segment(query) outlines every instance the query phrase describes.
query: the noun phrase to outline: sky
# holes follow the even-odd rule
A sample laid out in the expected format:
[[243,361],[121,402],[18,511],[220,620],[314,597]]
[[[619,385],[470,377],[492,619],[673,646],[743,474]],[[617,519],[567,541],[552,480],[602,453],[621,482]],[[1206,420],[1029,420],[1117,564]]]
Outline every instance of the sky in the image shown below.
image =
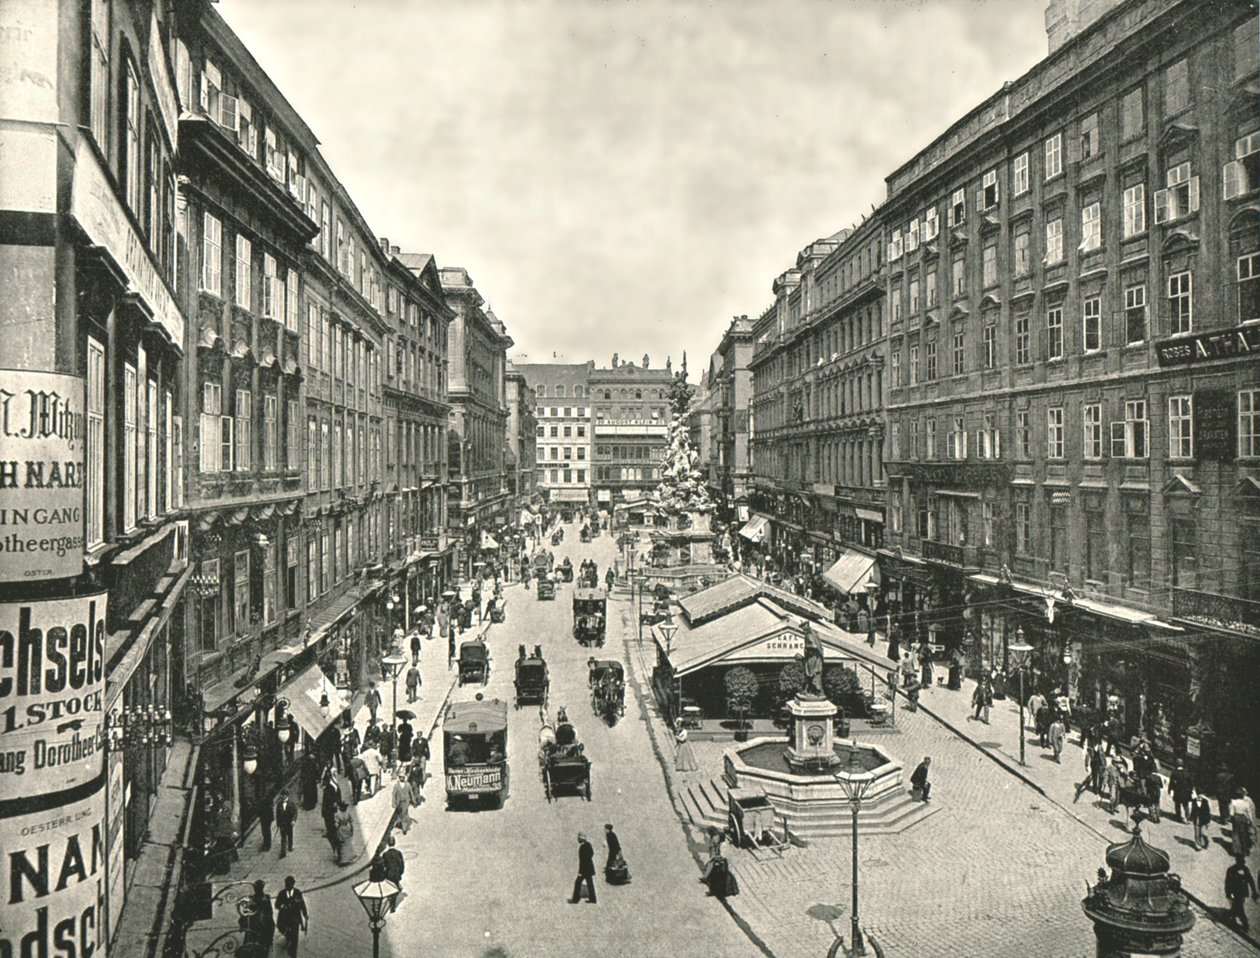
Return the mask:
[[220,0],[219,10],[318,137],[325,155],[376,234],[412,252],[433,252],[439,265],[462,265],[516,342],[509,354],[525,362],[650,356],[654,367],[687,351],[691,371],[702,369],[734,315],[758,316],[772,301],[771,283],[811,241],[854,224],[886,195],[885,178],[970,109],[1045,57],[1044,0],[726,0],[357,0]]

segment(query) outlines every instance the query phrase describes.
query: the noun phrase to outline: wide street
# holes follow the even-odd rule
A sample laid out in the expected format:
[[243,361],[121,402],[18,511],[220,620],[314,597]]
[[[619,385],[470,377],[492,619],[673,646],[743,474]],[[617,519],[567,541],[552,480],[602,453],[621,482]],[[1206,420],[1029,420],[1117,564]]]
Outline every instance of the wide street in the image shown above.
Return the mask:
[[[706,896],[684,832],[673,810],[645,722],[644,705],[627,682],[626,716],[610,729],[590,711],[586,661],[590,655],[624,659],[622,615],[610,614],[610,634],[603,650],[586,650],[572,638],[572,584],[559,584],[555,602],[538,601],[535,588],[507,587],[507,627],[496,626],[491,637],[492,668],[488,685],[455,688],[452,700],[470,700],[479,692],[512,703],[517,644],[541,645],[551,671],[550,713],[565,705],[592,762],[593,800],[566,794],[549,804],[545,798],[537,761],[539,714],[535,705],[509,711],[510,794],[502,810],[446,811],[443,788],[440,727],[433,736],[434,753],[424,806],[414,811],[415,825],[398,839],[407,861],[403,897],[381,938],[381,954],[398,958],[417,956],[576,956],[620,955],[749,956],[760,954],[720,904]],[[310,894],[311,932],[302,942],[300,954],[325,958],[348,958],[369,953],[368,921],[350,889],[357,879]],[[596,851],[598,905],[566,903],[577,869],[577,832],[587,833]],[[588,545],[578,542],[577,526],[570,524],[556,558],[569,554],[575,567],[587,556],[598,561],[601,577],[617,552],[613,538],[605,533]],[[609,887],[602,879],[604,823],[616,826],[633,879],[629,886]],[[426,648],[426,656],[439,652],[436,640]]]

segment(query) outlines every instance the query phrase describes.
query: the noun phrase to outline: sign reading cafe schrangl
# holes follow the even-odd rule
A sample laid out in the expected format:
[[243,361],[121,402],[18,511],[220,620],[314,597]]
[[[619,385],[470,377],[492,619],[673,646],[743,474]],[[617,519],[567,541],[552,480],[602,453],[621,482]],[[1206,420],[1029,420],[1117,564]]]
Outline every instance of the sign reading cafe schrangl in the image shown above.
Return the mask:
[[84,536],[83,496],[84,442],[84,379],[56,373],[0,369],[0,581],[31,581],[76,576],[82,571]]
[[65,599],[13,603],[0,606],[0,845],[5,863],[0,872],[0,956],[104,955],[105,848],[102,701],[105,685],[105,593]]

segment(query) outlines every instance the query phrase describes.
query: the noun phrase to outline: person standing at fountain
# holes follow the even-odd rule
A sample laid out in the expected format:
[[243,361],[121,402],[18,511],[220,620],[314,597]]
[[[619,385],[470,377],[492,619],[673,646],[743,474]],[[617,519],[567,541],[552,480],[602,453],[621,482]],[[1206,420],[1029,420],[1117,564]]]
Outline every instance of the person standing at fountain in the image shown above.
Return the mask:
[[675,729],[675,741],[677,747],[675,765],[676,771],[683,772],[693,772],[698,770],[698,765],[693,748],[688,740],[688,733],[680,719]]
[[912,773],[911,780],[912,789],[919,792],[924,803],[930,801],[931,783],[929,779],[930,757],[925,757]]

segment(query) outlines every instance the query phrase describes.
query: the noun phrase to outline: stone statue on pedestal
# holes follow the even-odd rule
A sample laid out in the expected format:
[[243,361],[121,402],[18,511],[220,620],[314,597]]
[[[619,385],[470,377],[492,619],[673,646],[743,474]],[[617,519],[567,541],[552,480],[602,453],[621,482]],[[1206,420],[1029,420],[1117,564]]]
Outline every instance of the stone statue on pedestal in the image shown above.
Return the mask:
[[823,687],[823,649],[820,640],[813,632],[808,621],[803,626],[804,651],[803,656],[804,684],[799,695],[803,697],[817,699],[825,698]]

